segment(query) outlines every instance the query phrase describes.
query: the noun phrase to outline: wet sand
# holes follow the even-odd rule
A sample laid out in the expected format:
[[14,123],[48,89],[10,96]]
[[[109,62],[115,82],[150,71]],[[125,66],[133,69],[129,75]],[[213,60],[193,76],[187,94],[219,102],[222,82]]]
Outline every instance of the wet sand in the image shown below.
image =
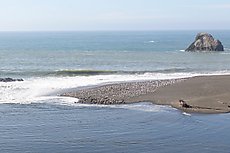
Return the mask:
[[[186,81],[163,88],[159,88],[154,94],[153,96],[150,96],[150,100],[153,101],[158,104],[168,104],[172,106],[187,112],[211,113],[220,113],[229,112],[230,110],[230,76],[204,76],[200,77],[194,77],[187,80]],[[180,99],[185,101],[188,105],[192,106],[192,108],[184,108],[179,105],[178,100],[181,100]],[[145,95],[148,96],[150,95]]]
[[[146,102],[144,101],[152,102],[155,104],[166,105],[170,105],[181,110],[186,112],[207,113],[225,113],[230,112],[230,75],[220,75],[218,76],[202,76],[184,79],[180,79],[151,81],[134,82],[122,83],[107,85],[95,87],[88,89],[83,89],[76,91],[68,93],[62,94],[62,96],[69,96],[79,98],[79,102],[83,103],[104,104],[118,104],[140,102]],[[192,108],[186,108],[181,106],[178,100],[182,100]]]

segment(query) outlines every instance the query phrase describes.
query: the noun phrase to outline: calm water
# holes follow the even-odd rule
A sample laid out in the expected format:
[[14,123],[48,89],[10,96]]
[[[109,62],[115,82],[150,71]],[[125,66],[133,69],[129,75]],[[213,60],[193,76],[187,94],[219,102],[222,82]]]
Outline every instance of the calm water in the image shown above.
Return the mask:
[[229,63],[230,61],[230,31],[215,31],[211,33],[217,38],[220,39],[225,47],[226,52],[218,53],[209,53],[199,54],[182,52],[194,39],[197,32],[193,31],[181,31],[173,32],[167,31],[169,32],[61,32],[57,33],[53,32],[41,33],[0,33],[0,50],[1,76],[12,76],[19,75],[26,76],[33,75],[35,76],[51,74],[55,71],[66,70],[108,70],[129,71],[178,72],[197,72],[224,71],[230,69]]
[[215,53],[188,53],[183,51],[193,40],[197,31],[167,31],[163,32],[42,32],[38,33],[28,32],[0,33],[0,77],[24,78],[24,82],[0,83],[0,152],[61,152],[164,152],[208,152],[224,152],[229,152],[229,141],[230,135],[228,131],[230,114],[208,115],[186,114],[170,107],[153,105],[148,103],[114,106],[103,106],[75,104],[76,99],[59,97],[53,94],[66,89],[97,84],[120,81],[179,78],[199,75],[222,74],[230,74],[230,31],[210,31],[214,36],[222,41],[226,51]]
[[47,104],[31,104],[27,105],[13,104],[2,104],[0,108],[1,133],[0,140],[0,146],[1,152],[37,152],[41,153],[46,152],[96,152],[100,153],[115,152],[157,152],[161,153],[170,152],[170,153],[185,152],[191,153],[198,152],[207,153],[214,152],[225,153],[229,152],[229,141],[230,135],[229,131],[230,125],[230,114],[214,115],[184,115],[180,112],[171,108],[161,106],[157,106],[146,103],[127,106],[99,107],[95,106],[75,106],[75,107]]

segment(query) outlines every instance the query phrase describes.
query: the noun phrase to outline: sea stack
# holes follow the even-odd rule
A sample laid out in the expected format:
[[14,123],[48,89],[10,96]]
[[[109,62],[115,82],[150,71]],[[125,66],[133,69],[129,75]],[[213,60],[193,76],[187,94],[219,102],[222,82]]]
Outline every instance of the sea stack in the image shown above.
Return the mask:
[[224,51],[224,48],[222,44],[219,40],[214,39],[212,35],[208,33],[202,32],[203,33],[198,33],[195,39],[195,41],[184,51]]

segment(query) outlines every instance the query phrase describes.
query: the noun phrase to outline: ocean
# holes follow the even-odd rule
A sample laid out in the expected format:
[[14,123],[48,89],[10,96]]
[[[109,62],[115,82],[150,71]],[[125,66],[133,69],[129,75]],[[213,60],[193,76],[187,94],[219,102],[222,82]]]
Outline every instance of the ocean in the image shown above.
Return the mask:
[[95,32],[0,32],[0,78],[10,77],[25,79],[21,82],[0,82],[0,152],[6,153],[25,152],[41,153],[46,152],[58,152],[62,153],[77,152],[96,152],[100,153],[107,152],[155,152],[163,153],[167,152],[174,153],[179,152],[228,153],[230,148],[228,141],[230,137],[228,130],[230,126],[228,122],[230,118],[229,114],[206,115],[202,114],[188,114],[167,106],[155,105],[147,102],[127,105],[114,105],[110,106],[78,104],[77,99],[57,96],[62,92],[80,87],[116,82],[140,80],[150,80],[180,78],[204,75],[221,75],[230,74],[230,31],[208,31],[216,38],[222,41],[225,48],[225,52],[199,53],[186,52],[184,51],[195,38],[196,34],[201,31],[144,31],[134,32],[130,31],[110,32]]

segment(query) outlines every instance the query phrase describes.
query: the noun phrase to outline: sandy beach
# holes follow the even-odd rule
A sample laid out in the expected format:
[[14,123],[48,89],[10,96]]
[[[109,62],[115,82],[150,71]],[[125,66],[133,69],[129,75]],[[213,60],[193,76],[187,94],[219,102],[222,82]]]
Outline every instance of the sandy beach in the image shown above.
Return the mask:
[[[120,83],[99,86],[90,88],[82,89],[62,94],[61,96],[69,96],[78,98],[80,103],[101,104],[119,104],[141,102],[152,102],[155,104],[165,105],[169,105],[176,108],[186,112],[205,113],[226,113],[230,111],[230,75],[219,75],[217,76],[202,76],[190,78],[180,79],[165,80],[132,82]],[[179,101],[179,100],[183,100],[190,108],[183,107]]]

